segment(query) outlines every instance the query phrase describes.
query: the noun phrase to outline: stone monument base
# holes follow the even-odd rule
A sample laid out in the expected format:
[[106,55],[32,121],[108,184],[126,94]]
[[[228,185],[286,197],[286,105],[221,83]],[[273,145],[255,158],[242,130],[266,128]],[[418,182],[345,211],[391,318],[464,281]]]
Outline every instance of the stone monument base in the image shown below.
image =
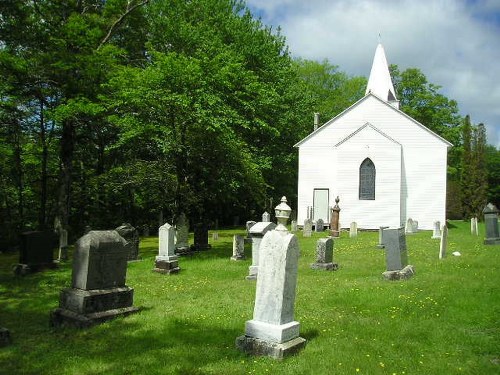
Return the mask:
[[310,264],[310,268],[313,269],[318,269],[322,270],[333,271],[338,270],[339,267],[338,264],[329,262],[331,263],[314,263]]
[[385,249],[385,245],[378,244],[377,247],[379,249]]
[[487,238],[484,240],[484,244],[487,245],[500,245],[500,238]]
[[306,340],[300,336],[283,343],[279,343],[268,341],[244,335],[236,338],[236,347],[240,350],[248,354],[259,356],[267,356],[276,359],[282,359],[297,352],[305,346]]
[[51,313],[50,320],[50,325],[54,327],[65,326],[73,326],[79,328],[85,328],[119,316],[124,316],[139,311],[138,307],[133,307],[133,289],[126,286],[123,287],[95,290],[85,290],[73,288],[62,290],[60,296],[60,307],[56,309]]
[[213,247],[209,244],[194,244],[190,246],[191,251],[204,251],[209,250]]
[[171,274],[178,273],[180,270],[177,260],[156,260],[155,263],[155,269],[154,267],[152,271],[166,274]]
[[246,280],[255,280],[257,279],[258,271],[258,266],[253,266],[252,264],[249,268],[249,273],[246,277]]
[[0,347],[3,347],[11,344],[11,339],[10,332],[8,329],[4,328],[0,328]]
[[405,280],[411,278],[415,272],[414,267],[413,265],[408,265],[401,270],[387,271],[383,273],[384,278],[388,280]]
[[245,255],[235,255],[230,258],[230,259],[235,261],[239,261],[244,260],[246,259]]

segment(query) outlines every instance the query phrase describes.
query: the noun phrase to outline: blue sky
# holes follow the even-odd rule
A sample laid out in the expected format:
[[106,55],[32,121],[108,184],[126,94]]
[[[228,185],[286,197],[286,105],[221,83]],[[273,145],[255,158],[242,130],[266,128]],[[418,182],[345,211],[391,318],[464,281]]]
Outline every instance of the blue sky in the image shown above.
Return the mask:
[[500,0],[320,0],[246,0],[247,4],[254,14],[262,18],[263,23],[274,28],[280,27],[293,56],[320,61],[327,59],[348,74],[368,76],[380,33],[389,63],[397,64],[401,70],[412,67],[419,68],[431,83],[442,86],[441,93],[457,101],[462,115],[469,114],[473,123],[485,123],[488,133],[488,143],[500,148]]

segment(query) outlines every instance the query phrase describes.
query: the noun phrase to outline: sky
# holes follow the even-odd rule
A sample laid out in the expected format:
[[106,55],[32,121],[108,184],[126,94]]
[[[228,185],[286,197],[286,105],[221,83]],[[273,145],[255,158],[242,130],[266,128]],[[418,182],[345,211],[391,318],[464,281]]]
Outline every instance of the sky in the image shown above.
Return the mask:
[[410,68],[419,68],[424,74],[430,83],[441,86],[440,94],[457,101],[461,116],[470,115],[472,124],[484,123],[487,129],[488,143],[500,149],[500,0],[280,0],[246,0],[247,5],[256,17],[261,17],[262,22],[275,30],[279,26],[293,56],[322,62],[325,58],[348,74],[368,77],[376,47],[380,40],[384,47],[389,64],[396,64],[401,71]]

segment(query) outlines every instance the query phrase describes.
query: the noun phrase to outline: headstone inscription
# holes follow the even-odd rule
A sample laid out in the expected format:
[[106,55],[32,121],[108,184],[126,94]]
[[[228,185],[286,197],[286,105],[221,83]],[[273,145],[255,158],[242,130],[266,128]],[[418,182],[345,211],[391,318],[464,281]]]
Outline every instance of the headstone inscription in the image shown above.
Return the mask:
[[178,257],[175,253],[175,228],[169,224],[167,222],[159,228],[159,255],[155,259],[155,265],[153,271],[161,273],[170,274],[178,273],[180,269],[178,265]]
[[327,238],[322,238],[317,241],[316,248],[316,262],[311,264],[310,266],[312,269],[331,270],[337,270],[339,265],[333,262],[333,254],[334,242],[333,238],[329,237]]
[[337,196],[335,200],[335,206],[331,208],[331,214],[330,231],[330,235],[333,237],[340,237],[340,228],[339,217],[341,209],[340,208],[338,204],[339,202],[339,197]]
[[198,251],[207,250],[211,248],[211,246],[208,242],[209,233],[208,229],[208,225],[206,223],[202,222],[203,223],[199,223],[194,226],[194,244],[191,246],[192,250]]
[[382,249],[386,248],[385,247],[383,239],[383,234],[384,230],[390,228],[387,226],[380,226],[379,229],[378,243],[377,248]]
[[128,223],[124,223],[115,229],[121,237],[123,237],[127,242],[127,247],[129,252],[128,255],[128,261],[134,261],[139,259],[139,235],[138,230]]
[[250,229],[249,234],[252,241],[252,263],[249,267],[249,273],[246,277],[247,280],[253,280],[257,279],[259,264],[260,251],[260,247],[262,239],[267,232],[274,229],[276,226],[276,224],[269,222],[260,222],[253,225]]
[[321,218],[317,220],[315,226],[315,232],[323,232],[324,230],[324,222]]
[[243,236],[239,235],[234,235],[233,238],[233,254],[231,258],[231,260],[240,261],[238,260],[243,260],[245,259],[244,248],[244,240]]
[[403,228],[399,228],[395,229],[384,229],[383,238],[385,247],[386,261],[386,267],[387,271],[383,273],[384,278],[391,280],[409,279],[414,273],[414,268],[412,265],[408,265],[408,257],[406,244],[405,229]]
[[358,234],[357,222],[352,222],[350,225],[350,229],[349,234],[350,238],[356,238]]
[[448,231],[446,223],[442,228],[440,244],[439,259],[441,259],[445,258],[447,249],[448,241],[447,236],[448,238]]
[[14,266],[14,273],[17,275],[24,275],[30,272],[35,272],[44,268],[53,268],[57,265],[54,261],[54,251],[57,246],[57,238],[55,233],[50,231],[30,231],[28,232],[21,233],[20,237],[19,265]]
[[188,241],[189,235],[189,222],[185,214],[181,213],[177,219],[176,230],[176,236],[175,253],[182,255],[185,254],[190,253],[190,249]]
[[51,326],[62,326],[66,325],[75,326],[80,328],[87,327],[118,316],[127,315],[135,312],[139,309],[133,306],[133,289],[125,285],[128,254],[127,242],[115,230],[110,231],[91,231],[82,237],[76,242],[74,256],[72,274],[72,287],[61,291],[59,305],[51,314]]
[[253,318],[245,323],[245,334],[236,339],[237,348],[247,353],[258,355],[265,355],[276,359],[280,359],[297,351],[305,345],[306,340],[299,336],[300,323],[294,320],[294,308],[296,289],[299,252],[298,238],[288,232],[285,226],[290,210],[283,197],[282,202],[276,209],[276,216],[279,222],[275,230],[267,232],[262,241],[261,248],[261,260],[259,274],[256,287],[256,294]]
[[312,226],[313,224],[311,219],[307,219],[304,221],[303,230],[303,237],[311,237],[312,235]]
[[497,207],[489,202],[483,210],[484,219],[485,223],[486,237],[483,244],[490,245],[500,245],[500,237],[498,223],[498,217],[499,211]]
[[437,239],[441,238],[441,234],[440,221],[435,221],[433,224],[433,234],[431,238],[433,239]]

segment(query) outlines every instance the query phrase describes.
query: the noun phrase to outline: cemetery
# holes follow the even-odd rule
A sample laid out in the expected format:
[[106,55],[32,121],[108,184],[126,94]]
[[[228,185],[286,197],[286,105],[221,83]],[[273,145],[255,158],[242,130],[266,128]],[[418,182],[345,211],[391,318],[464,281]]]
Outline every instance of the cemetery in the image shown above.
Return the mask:
[[[280,319],[258,302],[269,293],[263,290],[266,279],[272,280],[274,253],[260,253],[264,260],[255,282],[246,280],[252,261],[252,245],[242,240],[248,235],[245,226],[218,229],[218,240],[210,239],[211,249],[197,252],[187,258],[171,255],[168,224],[161,231],[161,247],[158,236],[140,237],[139,261],[127,262],[129,248],[124,246],[107,265],[120,258],[119,263],[127,266],[126,275],[120,270],[105,278],[88,274],[71,280],[78,249],[70,242],[67,262],[27,275],[13,275],[12,268],[18,261],[18,253],[0,253],[0,324],[3,340],[0,349],[1,373],[80,374],[168,373],[189,374],[212,374],[272,373],[276,374],[333,373],[346,374],[427,373],[496,373],[500,367],[498,309],[500,302],[498,265],[500,261],[500,246],[483,244],[486,233],[485,223],[479,222],[479,236],[471,235],[469,221],[448,221],[448,253],[459,251],[462,256],[439,259],[440,243],[431,237],[432,231],[419,231],[406,238],[406,254],[395,260],[397,269],[409,263],[416,268],[410,279],[386,280],[382,274],[389,267],[385,249],[378,248],[379,231],[359,231],[354,238],[344,229],[333,240],[327,232],[312,232],[310,237],[304,237],[301,231],[280,235],[274,224],[268,233],[295,244],[296,276],[285,283],[296,283],[295,302],[283,305],[284,323],[275,327],[293,327],[283,331],[299,347],[282,360],[248,353],[249,340],[241,334],[268,335],[265,321]],[[134,290],[126,306],[136,311],[82,329],[67,325],[55,327],[49,324],[51,314],[61,315],[60,294],[67,295],[61,302],[80,298],[80,307],[85,306],[85,299],[94,298],[89,291],[85,296],[76,296],[71,286],[92,288],[97,281],[99,288]],[[335,243],[333,261],[339,265],[335,272],[323,272],[310,266],[318,261],[317,242],[329,239]],[[165,260],[179,262],[182,272],[171,274],[151,271],[152,265]],[[91,232],[85,236],[102,233],[100,241],[111,242],[107,232]],[[393,242],[389,232],[383,236],[386,249]],[[261,250],[272,236],[259,237]],[[192,229],[187,239],[180,239],[191,244],[195,241]],[[404,226],[396,235],[396,242],[404,231]],[[332,262],[331,253],[322,261]],[[237,253],[239,261],[230,260]],[[239,251],[234,251],[235,240]]]

